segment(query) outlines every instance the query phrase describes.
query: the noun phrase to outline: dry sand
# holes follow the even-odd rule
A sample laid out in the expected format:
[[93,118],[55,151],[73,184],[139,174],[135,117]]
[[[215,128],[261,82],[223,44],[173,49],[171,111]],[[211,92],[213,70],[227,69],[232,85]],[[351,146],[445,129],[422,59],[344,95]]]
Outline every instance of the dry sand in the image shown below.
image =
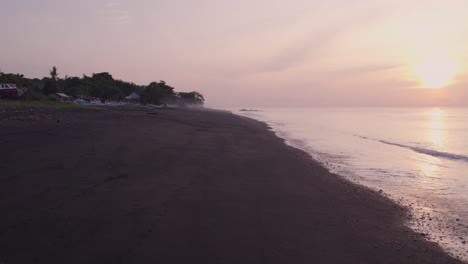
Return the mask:
[[330,173],[304,153],[287,146],[262,123],[223,112],[174,109],[153,110],[119,108],[98,111],[80,110],[61,112],[35,110],[35,118],[10,118],[0,117],[0,263],[231,263],[460,263],[443,252],[436,244],[425,241],[423,235],[414,233],[403,225],[407,212],[379,194],[351,183]]

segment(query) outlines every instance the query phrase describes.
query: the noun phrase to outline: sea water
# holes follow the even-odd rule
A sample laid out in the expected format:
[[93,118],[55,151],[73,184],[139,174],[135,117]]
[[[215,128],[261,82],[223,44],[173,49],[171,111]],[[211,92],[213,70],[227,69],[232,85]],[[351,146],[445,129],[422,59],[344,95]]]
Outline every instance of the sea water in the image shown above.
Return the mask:
[[413,214],[413,218],[408,224],[419,233],[438,243],[450,253],[464,260],[468,260],[468,108],[286,108],[276,109],[272,108],[255,111],[234,111],[235,113],[263,121],[270,125],[275,132],[289,144],[305,151],[332,171],[350,180],[383,192],[398,202],[409,207]]

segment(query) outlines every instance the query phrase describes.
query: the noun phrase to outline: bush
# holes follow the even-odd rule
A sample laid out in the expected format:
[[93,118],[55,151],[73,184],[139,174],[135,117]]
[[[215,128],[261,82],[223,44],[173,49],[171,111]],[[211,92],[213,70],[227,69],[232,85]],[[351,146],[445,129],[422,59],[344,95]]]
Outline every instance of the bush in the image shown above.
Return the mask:
[[43,94],[39,92],[35,91],[34,91],[31,89],[27,90],[21,97],[23,100],[34,101],[47,100],[47,97]]
[[54,94],[50,94],[46,97],[51,101],[58,101],[61,99],[56,95]]

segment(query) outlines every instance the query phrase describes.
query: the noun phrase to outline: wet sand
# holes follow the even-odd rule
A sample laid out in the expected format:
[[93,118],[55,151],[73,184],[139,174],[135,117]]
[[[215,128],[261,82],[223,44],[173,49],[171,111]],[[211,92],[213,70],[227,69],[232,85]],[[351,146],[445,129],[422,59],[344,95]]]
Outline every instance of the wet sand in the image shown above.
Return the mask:
[[351,183],[329,172],[303,152],[286,145],[260,122],[217,111],[194,111],[178,109],[139,109],[117,108],[104,110],[35,111],[33,119],[28,113],[0,114],[0,263],[10,264],[23,263],[461,263],[444,253],[440,248],[404,226],[407,211],[379,194]]

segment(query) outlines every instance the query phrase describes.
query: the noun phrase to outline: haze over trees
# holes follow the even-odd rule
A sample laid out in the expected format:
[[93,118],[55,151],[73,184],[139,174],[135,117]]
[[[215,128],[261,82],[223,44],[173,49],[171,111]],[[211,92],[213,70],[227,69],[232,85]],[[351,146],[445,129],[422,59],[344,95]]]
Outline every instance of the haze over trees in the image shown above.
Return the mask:
[[57,68],[55,66],[49,71],[50,76],[40,79],[36,78],[32,79],[28,78],[21,74],[4,73],[0,71],[0,83],[11,83],[15,84],[19,87],[27,90],[22,97],[27,100],[47,100],[52,95],[58,92],[64,93],[75,98],[90,99],[97,99],[103,101],[121,101],[134,92],[141,96],[140,102],[146,104],[157,104],[155,105],[168,104],[202,105],[205,100],[202,94],[195,91],[191,92],[176,92],[174,87],[170,86],[164,81],[156,82],[152,82],[148,85],[138,85],[134,83],[115,79],[110,73],[106,72],[92,74],[92,76],[73,77],[65,76],[61,78]]

